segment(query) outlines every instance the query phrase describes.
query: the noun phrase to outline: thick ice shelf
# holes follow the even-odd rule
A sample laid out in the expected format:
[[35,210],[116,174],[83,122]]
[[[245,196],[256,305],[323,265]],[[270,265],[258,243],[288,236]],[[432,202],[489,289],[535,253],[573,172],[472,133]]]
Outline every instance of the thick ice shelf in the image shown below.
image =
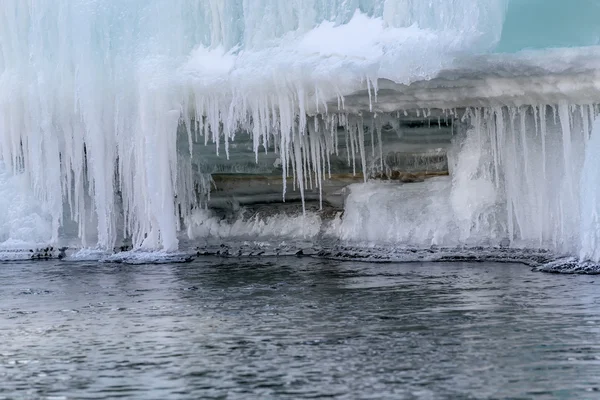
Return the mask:
[[[412,82],[408,85],[395,82],[389,79],[379,79],[378,84],[377,100],[373,101],[367,90],[361,90],[345,96],[343,111],[357,113],[371,109],[376,112],[392,112],[405,109],[446,109],[472,107],[516,106],[559,103],[578,104],[596,103],[600,97],[600,45],[582,48],[570,48],[523,51],[515,54],[492,54],[473,56],[464,56],[456,58],[450,66],[438,72],[430,79]],[[337,110],[337,102],[330,102],[329,106],[331,110]]]

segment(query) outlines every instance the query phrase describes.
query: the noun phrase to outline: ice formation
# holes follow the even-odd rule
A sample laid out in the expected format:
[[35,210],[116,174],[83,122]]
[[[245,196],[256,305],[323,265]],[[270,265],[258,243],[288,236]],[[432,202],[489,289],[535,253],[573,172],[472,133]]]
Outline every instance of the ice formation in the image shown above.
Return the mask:
[[[338,129],[345,131],[346,156],[353,173],[384,171],[381,132],[385,124],[393,126],[407,111],[433,123],[448,117],[466,128],[456,135],[450,158],[451,177],[437,178],[410,186],[368,182],[351,186],[343,219],[325,234],[347,241],[400,243],[421,246],[505,243],[517,246],[548,248],[598,262],[597,178],[595,174],[600,88],[600,40],[600,32],[594,24],[581,24],[581,34],[560,41],[528,44],[517,33],[525,28],[511,20],[524,0],[291,0],[191,0],[187,1],[139,0],[120,2],[105,0],[4,0],[0,5],[0,159],[11,173],[23,181],[39,207],[24,217],[0,216],[0,241],[22,238],[12,228],[20,218],[39,218],[35,239],[55,243],[75,237],[84,245],[110,249],[126,238],[137,248],[176,251],[182,231],[192,238],[210,233],[231,237],[237,230],[246,235],[299,235],[315,238],[324,233],[310,213],[298,218],[245,221],[230,226],[213,220],[204,210],[211,183],[204,173],[193,168],[192,161],[214,153],[224,158],[232,157],[240,136],[250,135],[255,162],[264,152],[277,153],[282,179],[282,199],[291,192],[317,192],[322,203],[322,185],[331,173],[331,156],[341,154]],[[0,192],[0,204],[17,202],[14,192],[27,193],[8,184]],[[539,48],[512,54],[494,54],[494,49],[517,51],[529,47]],[[566,6],[551,0],[556,14]],[[558,45],[572,48],[539,49]]]
[[591,105],[576,106],[561,104],[556,107],[546,106],[475,108],[467,109],[462,117],[469,121],[468,131],[456,141],[452,164],[452,178],[438,178],[419,183],[405,185],[373,183],[351,187],[341,228],[343,238],[357,241],[366,240],[377,243],[387,242],[429,246],[472,245],[499,245],[506,240],[511,244],[525,247],[548,248],[561,252],[574,254],[580,252],[582,258],[596,260],[598,256],[596,247],[598,231],[596,169],[597,157],[598,107]]
[[0,163],[0,207],[1,211],[0,216],[0,250],[13,248],[31,244],[44,245],[52,240],[53,231],[51,217],[29,189],[27,182],[22,175],[13,175],[6,170],[5,166]]

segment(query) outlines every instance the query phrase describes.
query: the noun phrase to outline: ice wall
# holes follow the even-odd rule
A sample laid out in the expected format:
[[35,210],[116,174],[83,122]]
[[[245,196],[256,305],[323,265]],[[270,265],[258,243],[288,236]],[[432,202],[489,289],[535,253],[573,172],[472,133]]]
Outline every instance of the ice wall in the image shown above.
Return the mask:
[[[100,0],[5,0],[0,3],[0,158],[14,174],[22,174],[51,222],[51,240],[57,240],[60,227],[74,221],[83,244],[111,249],[120,237],[130,237],[135,247],[170,250],[178,248],[178,231],[197,205],[196,200],[207,191],[190,166],[194,141],[212,144],[204,150],[227,156],[236,135],[250,133],[255,152],[274,151],[281,155],[282,177],[293,176],[291,191],[318,188],[329,172],[328,157],[339,149],[332,131],[341,126],[348,132],[348,145],[362,162],[354,170],[366,170],[365,139],[383,148],[374,130],[366,132],[359,111],[373,111],[383,91],[378,90],[383,81],[406,88],[435,78],[459,64],[470,66],[471,56],[494,51],[505,36],[506,11],[522,0],[288,0],[136,0],[122,1]],[[503,107],[505,99],[522,104],[551,103],[531,96],[520,100],[519,83],[506,84],[513,71],[496,80],[482,80],[480,74],[496,70],[493,60],[474,79],[484,82],[478,100],[480,108],[470,110],[465,120],[473,121],[474,131],[488,133],[487,145],[494,160],[492,179],[507,203],[506,233],[511,239],[573,247],[578,224],[571,226],[570,214],[551,214],[550,222],[541,222],[542,216],[521,209],[534,203],[545,214],[577,203],[578,154],[585,148],[580,142],[572,143],[570,114],[584,106],[560,105],[561,132],[568,139],[555,141],[563,149],[560,187],[567,189],[556,202],[547,199],[549,187],[539,187],[544,196],[535,193],[523,200],[523,187],[540,183],[524,180],[513,168],[536,168],[543,163],[528,150],[539,147],[537,139],[520,144],[521,154],[510,150],[525,130],[510,113],[522,115],[520,109]],[[578,76],[563,77],[577,64],[566,64],[543,79],[545,87],[554,88],[556,104],[560,101],[563,82],[568,82],[570,100],[584,93],[587,103],[600,91],[596,74],[574,89]],[[361,90],[368,100],[348,117],[344,101]],[[464,103],[467,91],[457,79],[451,108]],[[428,109],[427,89],[414,94],[413,103]],[[462,213],[463,225],[481,211]],[[486,101],[487,88],[495,94],[494,101]],[[472,188],[472,180],[452,182]],[[568,45],[589,44],[594,41],[569,41]],[[451,208],[462,201],[453,194]],[[528,79],[535,69],[531,64],[524,78]],[[459,228],[466,239],[471,228]],[[403,94],[395,86],[391,97]],[[525,116],[526,127],[536,118]],[[510,50],[528,46],[510,44]],[[534,214],[538,225],[529,225]],[[546,124],[538,115],[537,124]]]
[[[177,249],[178,210],[186,213],[191,204],[177,204],[192,198],[190,173],[179,173],[176,132],[179,124],[185,124],[190,138],[198,134],[215,143],[217,152],[225,151],[241,126],[253,133],[256,148],[272,146],[282,152],[285,167],[293,159],[297,166],[297,183],[301,188],[304,175],[301,167],[305,154],[318,151],[302,141],[307,112],[325,111],[328,102],[366,85],[374,98],[377,78],[383,76],[406,83],[433,76],[450,59],[451,52],[489,48],[499,38],[504,0],[474,2],[463,0],[422,3],[407,0],[363,1],[299,0],[295,1],[263,0],[127,1],[91,0],[27,1],[7,0],[0,3],[0,148],[2,160],[15,172],[26,174],[36,195],[47,205],[57,238],[58,225],[68,218],[78,223],[80,237],[95,229],[100,247],[112,248],[121,230],[139,247]],[[93,209],[94,218],[85,216]]]

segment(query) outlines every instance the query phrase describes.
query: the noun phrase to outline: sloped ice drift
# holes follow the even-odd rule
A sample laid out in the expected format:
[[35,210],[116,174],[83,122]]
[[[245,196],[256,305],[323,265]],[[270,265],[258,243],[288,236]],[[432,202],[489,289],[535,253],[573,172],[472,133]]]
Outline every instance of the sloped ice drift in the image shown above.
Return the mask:
[[479,253],[483,259],[518,259],[553,270],[594,270],[600,259],[599,191],[600,149],[600,28],[586,17],[600,10],[598,3],[586,0],[578,9],[554,0],[539,5],[555,26],[537,23],[529,0],[377,0],[353,1],[331,0],[244,0],[134,1],[84,0],[55,2],[7,0],[0,3],[0,169],[0,255],[32,247],[52,256],[60,246],[95,248],[103,254],[121,248],[177,254],[214,253],[241,254],[305,254],[387,260],[432,259]]

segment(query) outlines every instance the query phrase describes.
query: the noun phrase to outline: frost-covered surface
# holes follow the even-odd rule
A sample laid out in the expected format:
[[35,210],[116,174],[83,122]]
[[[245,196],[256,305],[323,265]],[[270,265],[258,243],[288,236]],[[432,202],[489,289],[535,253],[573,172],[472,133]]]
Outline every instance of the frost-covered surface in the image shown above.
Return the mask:
[[161,264],[182,263],[191,261],[195,255],[193,252],[178,252],[150,251],[137,250],[133,251],[120,252],[100,258],[99,262],[132,264]]
[[20,242],[6,246],[0,247],[0,261],[37,261],[55,259],[66,259],[68,248],[64,247],[42,246],[36,247],[30,242]]
[[318,258],[379,263],[402,262],[493,262],[522,263],[546,272],[545,266],[563,259],[548,250],[538,249],[474,246],[443,247],[433,246],[428,248],[403,246],[368,246],[358,243],[339,244],[323,242],[319,244],[312,244],[297,242],[282,242],[278,243],[270,242],[244,241],[236,243],[231,242],[209,243],[203,245],[197,249],[197,256],[246,257],[314,257]]
[[536,269],[542,272],[554,273],[571,274],[600,274],[600,264],[596,262],[586,261],[582,261],[575,257],[562,257],[547,263]]
[[318,252],[318,257],[346,260],[373,262],[462,262],[466,261],[477,262],[493,262],[522,263],[526,265],[537,267],[555,259],[555,255],[549,251],[537,249],[528,249],[493,247],[437,247],[425,248],[419,247],[415,248],[407,247],[396,248],[386,247],[366,247],[345,245],[329,248],[325,248]]

